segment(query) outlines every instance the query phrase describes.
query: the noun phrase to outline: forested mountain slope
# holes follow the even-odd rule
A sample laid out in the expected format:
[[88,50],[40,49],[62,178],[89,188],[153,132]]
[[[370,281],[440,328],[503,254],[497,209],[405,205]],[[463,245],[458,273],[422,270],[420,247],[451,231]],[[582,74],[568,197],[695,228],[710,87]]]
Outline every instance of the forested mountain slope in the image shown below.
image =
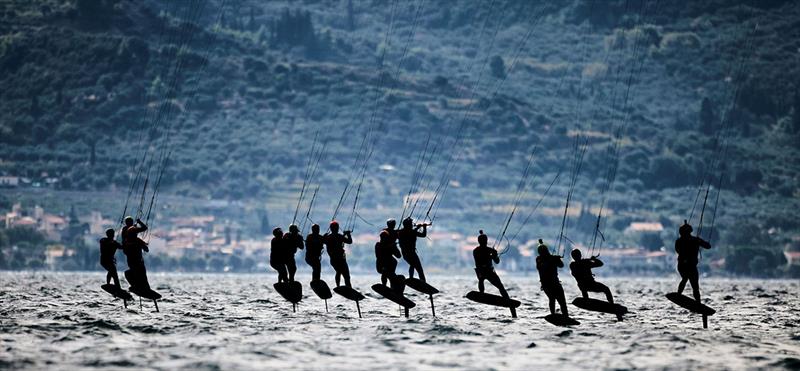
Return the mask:
[[[734,245],[756,245],[777,249],[798,230],[800,136],[800,5],[792,1],[559,1],[349,1],[345,0],[165,2],[41,0],[3,5],[0,15],[0,172],[10,175],[59,178],[55,187],[70,190],[117,190],[123,199],[139,166],[159,175],[161,155],[170,152],[158,192],[195,197],[240,200],[268,209],[273,221],[291,219],[313,146],[327,148],[309,190],[321,185],[311,215],[318,220],[329,219],[345,188],[360,186],[357,216],[374,223],[403,212],[403,199],[410,190],[440,196],[437,222],[446,229],[473,234],[481,227],[496,235],[514,204],[515,190],[532,149],[536,149],[529,190],[522,193],[512,230],[532,210],[556,174],[562,174],[522,232],[519,239],[558,236],[576,156],[586,149],[575,184],[567,233],[575,242],[586,242],[594,233],[598,206],[605,205],[601,227],[609,244],[625,244],[622,232],[631,221],[661,221],[670,232],[691,214],[702,180],[710,180],[709,219],[719,183],[723,186],[716,219],[720,239]],[[343,199],[340,217],[353,219],[354,190]],[[611,190],[603,191],[614,162],[620,163]],[[419,163],[431,163],[412,190]],[[370,157],[359,151],[362,141],[373,145]],[[449,181],[446,191],[435,192],[444,174]],[[428,200],[414,214],[425,218]],[[138,163],[144,149],[153,160]],[[366,168],[362,183],[356,170]]]

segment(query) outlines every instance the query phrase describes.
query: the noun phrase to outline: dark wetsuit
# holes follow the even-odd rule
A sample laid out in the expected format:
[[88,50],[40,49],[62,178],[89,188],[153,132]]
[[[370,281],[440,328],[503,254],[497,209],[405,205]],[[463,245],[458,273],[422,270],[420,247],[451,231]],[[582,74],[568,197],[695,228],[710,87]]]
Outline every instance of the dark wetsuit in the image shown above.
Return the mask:
[[427,234],[426,228],[421,232],[412,228],[403,228],[398,231],[398,240],[402,254],[403,259],[409,264],[409,278],[413,278],[415,269],[418,272],[420,280],[425,281],[425,276],[422,267],[421,261],[416,250],[416,241],[418,237],[425,238]]
[[336,272],[335,278],[337,287],[340,285],[341,278],[344,277],[346,287],[351,287],[349,268],[346,259],[344,247],[344,244],[352,244],[352,239],[350,235],[345,235],[333,232],[324,234],[324,242],[326,246],[327,252],[330,258],[330,263]]
[[396,258],[401,258],[401,253],[395,244],[390,242],[386,243],[379,242],[375,244],[376,267],[377,272],[381,274],[381,281],[384,285],[391,279],[395,276],[396,267],[398,262]]
[[700,238],[688,235],[690,236],[682,236],[675,241],[675,250],[678,255],[677,259],[678,261],[677,268],[681,277],[681,281],[677,292],[681,294],[688,280],[692,286],[693,295],[696,300],[700,301],[699,280],[699,273],[697,267],[699,261],[698,256],[701,248],[710,249],[711,247],[710,243]]
[[555,302],[558,301],[563,315],[568,316],[568,311],[564,291],[558,278],[558,269],[564,266],[563,262],[560,256],[548,255],[541,255],[536,257],[536,265],[540,278],[541,288],[549,298],[549,307],[552,314],[555,314]]
[[591,269],[603,266],[603,262],[594,257],[589,259],[581,259],[577,261],[573,261],[570,265],[571,274],[573,275],[584,298],[588,298],[588,292],[600,292],[605,293],[609,303],[613,303],[613,298],[608,287],[601,283],[595,281]]
[[104,237],[99,240],[100,248],[100,265],[107,270],[107,285],[113,279],[115,286],[120,287],[120,284],[116,267],[116,263],[115,254],[118,249],[122,249],[122,245],[113,239],[112,238]]
[[146,290],[150,290],[149,282],[147,278],[146,269],[144,263],[142,251],[149,251],[147,244],[137,236],[138,234],[147,230],[147,226],[140,224],[133,224],[135,225],[123,227],[121,234],[122,240],[123,251],[126,256],[129,269],[129,275],[133,278],[133,282],[129,282],[132,287],[140,288]]
[[321,279],[321,258],[324,242],[323,235],[311,233],[307,235],[305,242],[306,247],[305,258],[306,263],[312,268],[312,281],[316,281]]
[[288,277],[286,264],[287,256],[286,240],[282,237],[273,237],[271,241],[270,254],[270,266],[278,272],[278,282],[288,282]]
[[289,232],[284,235],[284,239],[286,244],[285,248],[286,256],[285,261],[286,267],[288,274],[289,281],[294,281],[294,278],[297,268],[296,266],[295,255],[298,249],[304,249],[304,242],[302,236],[298,233],[293,233]]
[[496,250],[487,246],[478,246],[473,251],[473,255],[475,263],[475,271],[479,281],[478,286],[480,292],[484,292],[484,280],[488,280],[493,285],[497,287],[503,297],[507,298],[509,297],[499,277],[494,269],[493,263],[499,263],[500,259]]

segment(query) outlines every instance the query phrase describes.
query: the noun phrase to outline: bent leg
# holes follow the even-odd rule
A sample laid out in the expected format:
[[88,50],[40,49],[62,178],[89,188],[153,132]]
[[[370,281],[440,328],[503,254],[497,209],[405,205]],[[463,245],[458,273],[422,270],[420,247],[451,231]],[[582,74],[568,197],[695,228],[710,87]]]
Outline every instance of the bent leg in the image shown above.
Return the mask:
[[505,298],[509,298],[509,296],[502,283],[499,277],[496,273],[493,272],[488,278],[489,281],[499,290],[501,295]]

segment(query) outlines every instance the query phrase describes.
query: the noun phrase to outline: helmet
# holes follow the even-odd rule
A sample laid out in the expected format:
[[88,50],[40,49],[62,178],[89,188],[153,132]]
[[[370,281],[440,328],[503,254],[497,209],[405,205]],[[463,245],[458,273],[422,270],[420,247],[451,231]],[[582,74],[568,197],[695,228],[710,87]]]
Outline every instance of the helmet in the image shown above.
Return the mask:
[[393,229],[396,225],[396,220],[392,218],[388,218],[386,222],[388,228]]
[[126,216],[124,220],[125,224],[128,225],[132,225],[134,221],[134,218],[131,216]]
[[581,259],[582,255],[580,250],[578,249],[574,249],[571,251],[571,255],[573,259],[573,260],[577,261]]
[[315,233],[319,233],[320,229],[320,226],[317,224],[313,224],[311,227],[312,232]]
[[292,233],[296,233],[299,232],[299,229],[297,225],[293,224],[292,223],[289,227],[289,231]]
[[283,233],[281,228],[279,227],[277,227],[273,229],[273,235],[276,237],[282,237]]
[[693,228],[692,227],[688,222],[687,220],[684,220],[684,224],[679,227],[679,234],[682,236],[689,235],[693,232]]
[[479,244],[484,245],[488,243],[488,236],[484,234],[483,230],[480,230],[479,233],[478,240]]
[[339,223],[335,220],[334,220],[330,222],[329,227],[332,231],[338,231],[339,229]]
[[114,237],[115,231],[113,228],[110,228],[105,231],[107,237],[112,238]]
[[413,226],[413,219],[410,217],[408,217],[404,219],[402,223],[404,227],[409,228]]
[[389,240],[390,239],[390,235],[388,231],[385,230],[381,231],[381,232],[379,236],[381,242],[385,242]]

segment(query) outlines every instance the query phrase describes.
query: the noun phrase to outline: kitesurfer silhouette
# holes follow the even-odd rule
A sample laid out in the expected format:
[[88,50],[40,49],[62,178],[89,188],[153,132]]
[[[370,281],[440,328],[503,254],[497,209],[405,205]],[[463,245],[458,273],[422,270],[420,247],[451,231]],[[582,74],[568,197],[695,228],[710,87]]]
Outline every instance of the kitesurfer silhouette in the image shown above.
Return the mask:
[[305,245],[306,245],[305,258],[306,263],[312,268],[312,281],[317,281],[321,279],[321,258],[324,242],[323,237],[320,233],[320,226],[314,223],[311,227],[311,233],[306,236]]
[[390,233],[384,229],[380,234],[380,241],[375,244],[376,265],[376,269],[379,274],[381,274],[381,283],[386,285],[388,281],[395,277],[395,273],[398,262],[396,258],[400,258],[401,254],[396,245],[392,243]]
[[536,259],[536,265],[540,278],[541,288],[547,296],[549,301],[549,307],[551,314],[556,314],[555,309],[555,303],[557,300],[564,316],[568,318],[568,311],[564,291],[558,277],[558,269],[564,266],[561,256],[551,254],[548,247],[539,238],[539,244],[537,248],[538,255]]
[[278,283],[284,282],[288,282],[288,279],[286,263],[286,242],[283,237],[283,232],[281,228],[277,227],[273,230],[273,238],[271,239],[270,258],[270,266],[278,272]]
[[289,232],[284,235],[285,244],[284,249],[286,255],[285,258],[285,263],[288,274],[289,281],[294,281],[295,274],[297,269],[296,265],[295,256],[298,249],[304,249],[304,244],[303,237],[299,232],[299,228],[294,224],[289,225]]
[[488,236],[481,230],[478,237],[479,245],[473,251],[473,255],[475,263],[475,270],[478,280],[478,287],[480,292],[484,293],[484,280],[487,280],[499,290],[501,295],[505,298],[510,298],[494,268],[493,263],[498,265],[500,261],[498,253],[495,249],[488,246]]
[[[418,272],[420,280],[425,282],[425,276],[422,267],[421,261],[416,250],[416,246],[417,238],[425,238],[427,235],[427,224],[418,224],[414,227],[412,218],[410,217],[403,220],[403,228],[398,231],[397,235],[403,259],[409,264],[409,278],[413,278],[415,270]],[[422,228],[422,232],[418,232],[420,228]]]
[[583,298],[588,298],[588,292],[601,292],[605,294],[608,302],[613,304],[613,297],[609,288],[605,285],[596,281],[591,269],[603,266],[603,262],[593,255],[587,259],[583,259],[580,249],[575,249],[571,251],[573,261],[570,265],[570,270],[577,283],[578,287],[581,292]]
[[122,250],[122,245],[114,239],[115,235],[115,230],[111,228],[106,230],[106,237],[104,237],[99,240],[100,250],[100,265],[107,270],[106,284],[109,284],[113,278],[115,287],[120,288],[120,283],[116,266],[115,254],[118,249]]
[[329,227],[330,231],[324,235],[324,242],[326,246],[327,252],[330,258],[330,263],[336,272],[335,279],[337,288],[340,284],[341,278],[344,276],[345,286],[352,288],[350,280],[350,275],[344,248],[344,244],[352,244],[351,231],[346,230],[343,234],[339,234],[339,223],[335,220],[330,223]]
[[679,237],[675,242],[675,250],[677,254],[677,269],[681,277],[681,280],[678,286],[677,294],[682,294],[687,281],[691,284],[693,292],[693,296],[696,301],[700,302],[701,297],[699,287],[699,273],[697,267],[699,261],[698,256],[700,252],[700,248],[711,249],[710,243],[698,237],[692,236],[693,229],[691,225],[685,220],[683,225],[679,227]]
[[131,292],[139,289],[146,290],[150,289],[143,258],[142,251],[149,252],[149,248],[146,242],[139,238],[138,234],[148,230],[148,227],[138,218],[134,221],[133,217],[127,216],[124,221],[125,225],[122,230],[121,234],[123,251],[126,256],[129,269],[128,275],[133,278],[133,282],[129,282],[131,285]]

